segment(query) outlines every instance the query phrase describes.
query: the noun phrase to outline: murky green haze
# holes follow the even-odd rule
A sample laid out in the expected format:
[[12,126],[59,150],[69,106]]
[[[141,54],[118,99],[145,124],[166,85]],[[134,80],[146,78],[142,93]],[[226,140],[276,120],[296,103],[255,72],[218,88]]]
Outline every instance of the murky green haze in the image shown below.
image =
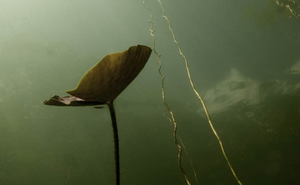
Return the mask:
[[[81,1],[37,0],[0,0],[0,181],[0,185],[115,185],[113,139],[110,116],[108,108],[98,109],[91,107],[60,107],[44,106],[43,101],[56,94],[62,96],[68,95],[64,91],[75,88],[82,75],[107,54],[124,51],[130,46],[140,44],[152,47],[153,39],[150,34],[149,11],[143,7],[143,1],[93,0]],[[295,15],[270,0],[217,2],[213,1],[177,0],[162,0],[165,12],[172,24],[173,29],[184,54],[188,60],[194,84],[206,103],[216,130],[219,134],[231,163],[242,183],[248,185],[272,184],[277,185],[294,185],[300,181],[300,149],[300,20],[297,16],[300,11],[295,9]],[[146,185],[182,185],[186,184],[177,164],[177,151],[172,134],[172,126],[166,117],[171,117],[161,101],[161,80],[157,70],[159,65],[153,52],[143,71],[139,75],[115,101],[115,105],[119,130],[121,165],[121,185],[141,184]],[[184,61],[179,53],[157,1],[151,0],[145,4],[152,9],[157,51],[161,54],[162,72],[165,76],[166,99],[174,113],[178,124],[178,135],[182,139],[198,177],[199,184],[214,185],[237,184],[222,154],[218,143],[209,126],[201,104],[192,90],[187,77]],[[196,184],[191,166],[184,151],[182,163],[192,184]],[[282,0],[286,4],[291,2]]]

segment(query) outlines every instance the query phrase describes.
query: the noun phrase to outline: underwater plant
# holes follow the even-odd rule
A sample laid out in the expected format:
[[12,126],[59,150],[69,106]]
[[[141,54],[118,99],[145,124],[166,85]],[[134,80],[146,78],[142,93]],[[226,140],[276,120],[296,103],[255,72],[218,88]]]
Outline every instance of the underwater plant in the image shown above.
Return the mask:
[[131,83],[144,67],[150,57],[152,50],[146,46],[139,45],[130,47],[127,51],[111,54],[106,56],[83,76],[75,90],[66,91],[73,96],[60,97],[56,95],[52,97],[48,100],[44,101],[44,105],[63,106],[82,106],[101,105],[105,104],[109,107],[114,136],[115,160],[116,180],[116,184],[120,185],[120,161],[119,140],[116,116],[113,102],[122,91]]

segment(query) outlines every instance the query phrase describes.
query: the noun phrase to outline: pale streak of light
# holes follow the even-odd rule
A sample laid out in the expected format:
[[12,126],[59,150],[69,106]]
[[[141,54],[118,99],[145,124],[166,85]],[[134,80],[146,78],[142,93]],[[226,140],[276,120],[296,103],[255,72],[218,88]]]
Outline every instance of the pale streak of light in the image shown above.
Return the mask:
[[67,178],[66,181],[65,185],[66,184],[67,185],[69,180],[70,174],[70,168],[69,166]]
[[190,70],[188,65],[188,61],[184,54],[183,54],[180,46],[177,40],[176,39],[174,32],[171,26],[170,20],[168,18],[165,14],[165,11],[162,4],[160,0],[157,0],[159,3],[163,13],[163,16],[166,20],[168,24],[170,32],[171,32],[173,39],[173,40],[176,44],[178,47],[179,53],[183,58],[185,62],[185,65],[186,69],[190,84],[194,92],[200,101],[204,109],[207,119],[212,130],[219,143],[222,153],[227,162],[228,165],[233,175],[238,183],[238,184],[242,185],[241,181],[238,178],[226,154],[221,140],[218,134],[214,128],[214,127],[210,118],[209,113],[204,102],[202,98],[196,89],[195,89],[193,81],[191,77]]
[[177,123],[173,112],[167,102],[165,97],[165,93],[164,82],[165,76],[161,73],[162,63],[160,57],[161,56],[156,50],[155,40],[156,41],[153,28],[153,18],[151,9],[147,6],[145,4],[146,0],[143,1],[144,7],[149,11],[150,21],[149,19],[150,27],[150,34],[153,38],[153,50],[156,56],[157,60],[159,64],[158,71],[161,78],[161,83],[162,99],[165,106],[168,111],[169,112],[172,119],[173,125],[174,126],[173,131],[173,136],[176,147],[177,145],[178,151],[177,157],[178,159],[178,164],[182,174],[183,174],[184,177],[187,184],[190,185],[191,185],[187,176],[182,166],[181,161],[182,148],[179,143],[177,139],[176,133],[177,131]]
[[[198,185],[199,185],[199,184],[196,172],[193,164],[191,160],[190,159],[188,152],[180,136],[178,134],[177,137],[178,137],[180,142],[183,147],[189,162],[191,167],[193,171],[194,177]],[[167,118],[169,121],[172,127],[172,120],[164,114],[163,114],[165,118]]]
[[181,138],[181,137],[178,136],[181,144],[183,147],[188,159],[193,171],[195,179],[198,185],[199,185],[198,178],[197,179],[197,174],[196,174],[194,166],[190,159],[189,155],[185,146]]
[[[298,15],[297,12],[292,9],[289,5],[284,5],[284,4],[279,2],[279,0],[274,0],[275,3],[279,6],[287,8],[294,16],[294,17],[299,18],[300,17],[299,13]],[[295,4],[295,1],[289,1],[291,2]]]

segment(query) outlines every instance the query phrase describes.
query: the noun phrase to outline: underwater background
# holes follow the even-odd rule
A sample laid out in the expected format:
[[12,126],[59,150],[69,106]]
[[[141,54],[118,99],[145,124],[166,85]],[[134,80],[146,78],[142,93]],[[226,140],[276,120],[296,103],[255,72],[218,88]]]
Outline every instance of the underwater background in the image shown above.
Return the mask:
[[[165,91],[166,99],[174,113],[178,126],[177,133],[184,145],[188,155],[183,151],[182,164],[192,184],[222,185],[237,184],[221,152],[220,146],[209,125],[201,104],[191,88],[187,75],[184,61],[177,48],[158,0],[143,0],[88,0],[84,1],[74,0],[43,0],[0,0],[0,185],[78,185],[115,184],[113,136],[108,108],[98,109],[91,107],[53,107],[44,105],[43,101],[56,94],[66,96],[65,90],[74,89],[83,75],[107,54],[124,51],[130,46],[140,44],[153,47],[153,38],[150,34],[150,27],[152,22],[155,36],[155,46],[162,62],[162,72],[165,77]],[[222,141],[229,160],[241,182],[246,185],[272,184],[277,185],[292,185],[300,183],[300,51],[300,1],[278,0],[226,1],[160,0],[169,19],[177,40],[188,62],[194,84],[206,104],[215,128]],[[173,125],[169,122],[170,115],[162,101],[161,90],[161,78],[158,72],[158,62],[154,51],[146,65],[138,76],[115,101],[115,107],[119,130],[120,149],[121,185],[144,185],[163,184],[182,185],[186,184],[178,166],[177,151],[173,136]],[[195,181],[194,170],[198,176]]]

